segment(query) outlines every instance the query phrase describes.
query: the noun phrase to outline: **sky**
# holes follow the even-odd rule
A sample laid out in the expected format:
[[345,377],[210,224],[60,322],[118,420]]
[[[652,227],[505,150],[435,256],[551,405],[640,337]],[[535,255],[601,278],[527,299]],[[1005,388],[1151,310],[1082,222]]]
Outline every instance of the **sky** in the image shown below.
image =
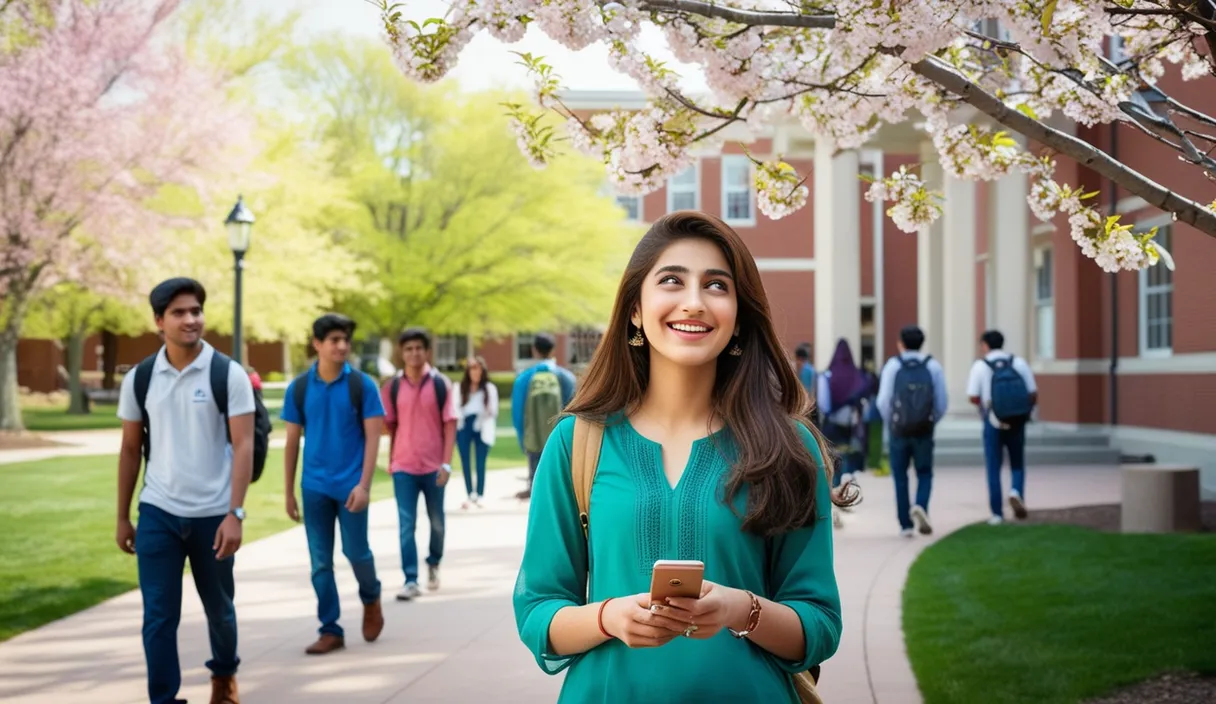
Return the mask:
[[[524,69],[514,63],[519,60],[511,51],[528,52],[544,57],[562,79],[563,87],[586,90],[637,90],[637,83],[630,78],[613,70],[609,65],[607,48],[600,43],[575,53],[550,39],[533,27],[521,41],[508,45],[494,39],[486,33],[478,33],[461,54],[458,64],[449,75],[468,91],[492,88],[528,88],[531,84]],[[377,39],[381,37],[379,8],[364,0],[248,0],[246,4],[253,11],[280,12],[288,7],[303,8],[301,30],[308,33],[338,32]],[[643,50],[666,62],[686,79],[682,82],[687,89],[696,92],[704,91],[704,82],[696,68],[676,63],[659,32],[649,26],[640,40]],[[417,21],[446,14],[448,3],[438,0],[411,0],[404,3],[404,15]]]

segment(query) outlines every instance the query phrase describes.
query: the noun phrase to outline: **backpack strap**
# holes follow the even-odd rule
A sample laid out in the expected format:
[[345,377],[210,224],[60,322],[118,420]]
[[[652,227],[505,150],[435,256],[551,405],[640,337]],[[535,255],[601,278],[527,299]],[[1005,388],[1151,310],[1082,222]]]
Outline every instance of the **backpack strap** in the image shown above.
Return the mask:
[[390,388],[390,401],[395,413],[398,406],[397,402],[400,388],[401,377],[399,373],[392,378]]
[[228,414],[228,389],[229,367],[233,360],[217,350],[213,350],[213,357],[210,364],[209,372],[211,389],[215,403],[220,413],[224,418],[225,431],[228,442],[231,443],[231,433]]
[[581,524],[586,540],[589,530],[589,505],[591,490],[598,465],[604,430],[603,425],[575,417],[571,464],[573,486]]
[[291,384],[292,398],[298,412],[300,420],[300,425],[303,429],[305,425],[305,402],[307,391],[309,372],[305,371],[296,377]]
[[437,371],[433,371],[431,376],[438,410],[441,432],[444,425],[444,410],[446,406],[448,391],[445,377]]
[[136,367],[134,379],[134,390],[136,401],[142,417],[142,451],[145,462],[149,459],[150,451],[150,418],[146,406],[146,402],[152,376],[158,352],[142,360]]
[[361,370],[351,367],[347,382],[350,401],[355,414],[356,420],[362,432],[363,429],[363,412],[364,374]]

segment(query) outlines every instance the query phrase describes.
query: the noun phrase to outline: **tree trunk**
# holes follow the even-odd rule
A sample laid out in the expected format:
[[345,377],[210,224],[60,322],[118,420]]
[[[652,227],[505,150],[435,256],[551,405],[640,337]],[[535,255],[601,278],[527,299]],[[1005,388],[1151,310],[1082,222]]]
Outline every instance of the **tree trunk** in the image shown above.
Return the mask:
[[24,428],[20,407],[17,378],[17,359],[16,355],[19,330],[16,326],[11,325],[0,333],[0,431],[15,432],[23,432]]
[[106,390],[111,390],[115,388],[115,378],[118,354],[118,336],[112,331],[106,330],[101,333],[103,348],[103,369],[102,388]]
[[85,340],[86,342],[87,331],[76,330],[71,333],[66,341],[68,354],[67,359],[67,366],[69,379],[68,388],[70,399],[68,413],[75,415],[83,415],[89,413],[89,409],[85,403],[84,392],[81,376]]

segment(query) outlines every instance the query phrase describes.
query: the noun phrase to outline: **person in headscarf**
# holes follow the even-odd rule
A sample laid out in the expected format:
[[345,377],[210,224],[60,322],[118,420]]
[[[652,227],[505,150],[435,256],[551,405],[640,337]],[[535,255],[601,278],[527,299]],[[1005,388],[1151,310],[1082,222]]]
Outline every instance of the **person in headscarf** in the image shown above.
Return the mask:
[[869,395],[872,383],[855,363],[848,340],[841,338],[838,342],[829,367],[819,378],[818,403],[824,419],[823,432],[829,442],[833,444],[841,459],[840,470],[833,475],[833,488],[852,482],[854,474],[864,469],[865,445],[866,440],[862,418],[862,407],[864,399]]

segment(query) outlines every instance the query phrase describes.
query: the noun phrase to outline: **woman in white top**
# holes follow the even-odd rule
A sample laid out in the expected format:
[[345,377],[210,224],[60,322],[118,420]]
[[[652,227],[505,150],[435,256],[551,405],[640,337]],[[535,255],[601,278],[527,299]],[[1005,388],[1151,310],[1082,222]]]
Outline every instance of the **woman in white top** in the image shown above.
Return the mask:
[[[481,499],[484,495],[487,454],[495,441],[499,406],[497,388],[490,382],[484,357],[475,356],[468,359],[466,374],[457,388],[456,405],[459,409],[459,422],[456,443],[461,459],[468,498],[461,506],[466,511],[472,504],[482,508]],[[470,450],[475,454],[476,486],[473,480],[474,467],[470,464]]]

